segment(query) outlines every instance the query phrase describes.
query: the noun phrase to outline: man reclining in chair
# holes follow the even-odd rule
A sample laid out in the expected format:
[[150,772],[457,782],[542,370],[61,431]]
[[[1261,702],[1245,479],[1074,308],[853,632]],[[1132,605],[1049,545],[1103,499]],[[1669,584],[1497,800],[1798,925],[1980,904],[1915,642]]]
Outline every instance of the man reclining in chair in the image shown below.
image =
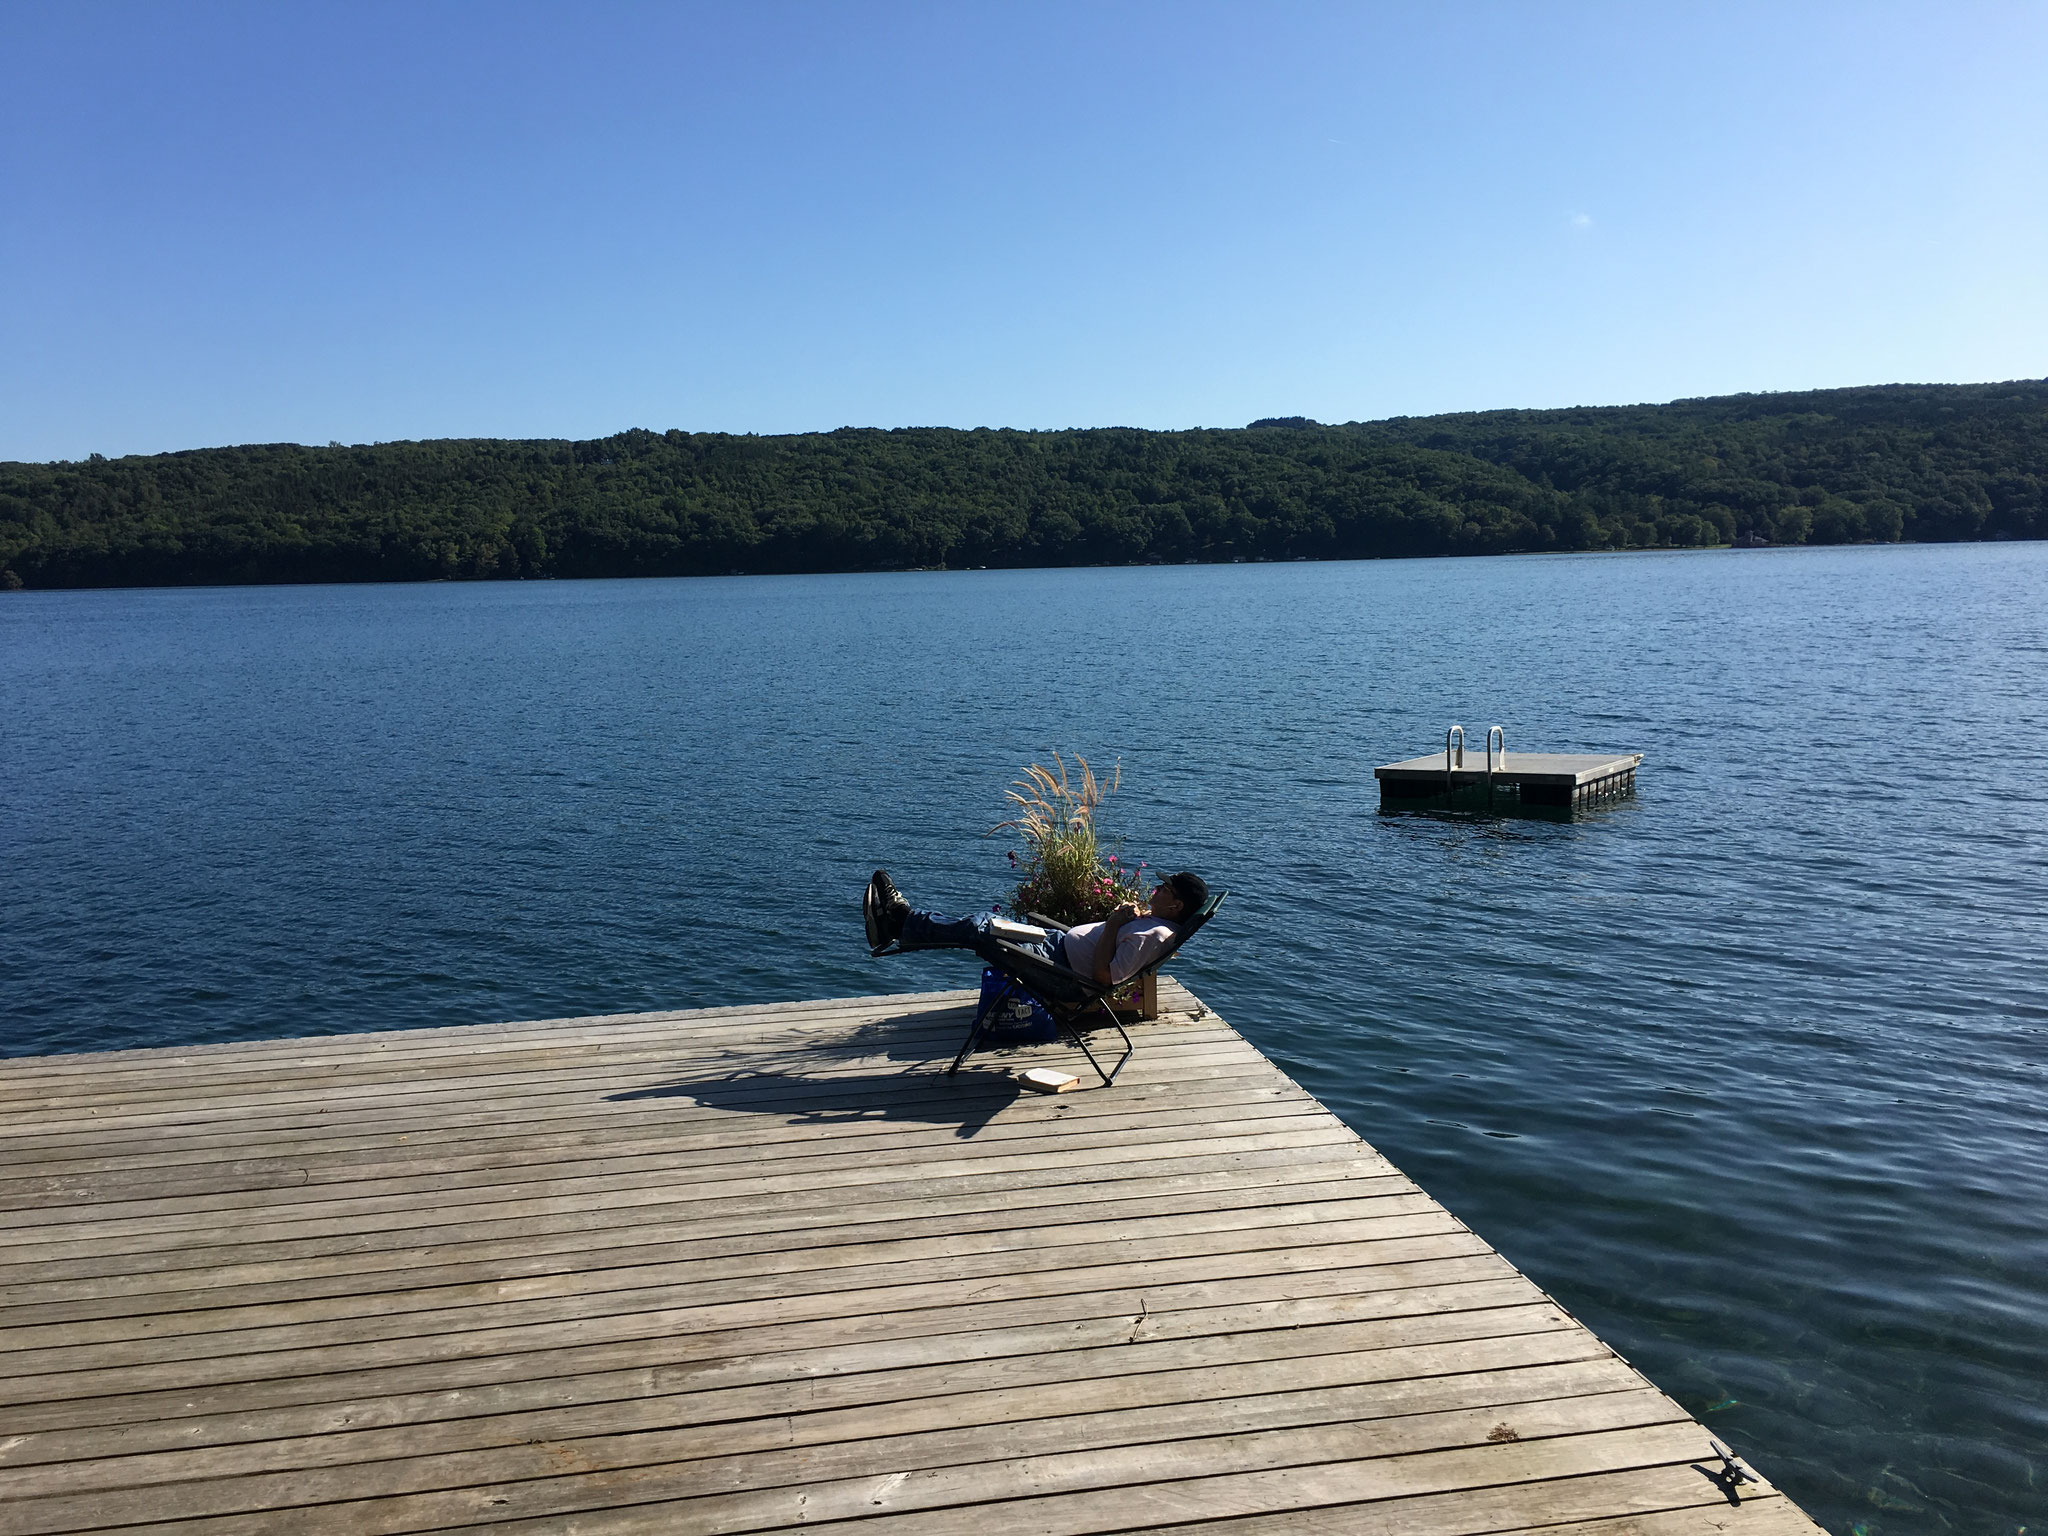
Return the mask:
[[[1184,870],[1166,878],[1151,894],[1147,911],[1130,904],[1117,907],[1105,921],[1085,923],[1021,946],[1104,986],[1119,984],[1142,970],[1168,948],[1175,935],[1175,924],[1197,913],[1209,897],[1204,880]],[[893,941],[908,949],[951,948],[973,950],[991,963],[1000,963],[1000,953],[992,949],[991,916],[951,919],[911,907],[885,871],[877,870],[864,903],[870,948],[878,954]]]

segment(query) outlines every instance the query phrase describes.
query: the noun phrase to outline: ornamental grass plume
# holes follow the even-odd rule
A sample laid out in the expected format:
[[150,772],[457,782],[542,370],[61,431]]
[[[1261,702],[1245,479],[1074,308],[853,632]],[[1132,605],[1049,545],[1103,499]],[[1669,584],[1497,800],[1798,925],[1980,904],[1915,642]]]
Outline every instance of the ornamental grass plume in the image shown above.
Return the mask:
[[1010,905],[1019,916],[1035,912],[1069,925],[1103,918],[1121,903],[1145,904],[1141,865],[1129,867],[1117,853],[1103,854],[1095,812],[1120,785],[1120,761],[1106,782],[1095,775],[1085,756],[1075,755],[1076,777],[1056,750],[1051,770],[1034,761],[1006,795],[1019,812],[990,831],[1017,830],[1026,846],[1023,856],[1009,855],[1020,877]]

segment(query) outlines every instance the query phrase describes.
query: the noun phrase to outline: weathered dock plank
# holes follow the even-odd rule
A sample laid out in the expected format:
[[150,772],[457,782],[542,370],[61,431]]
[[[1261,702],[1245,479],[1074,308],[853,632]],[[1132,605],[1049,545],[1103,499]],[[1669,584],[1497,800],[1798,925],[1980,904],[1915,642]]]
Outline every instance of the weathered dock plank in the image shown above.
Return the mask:
[[915,1532],[1497,1532],[1529,1527],[1599,1536],[1815,1530],[1767,1483],[1744,1484],[1732,1503],[1703,1430],[1190,995],[1171,983],[1117,1086],[1049,1097],[1018,1092],[1012,1066],[1070,1063],[1064,1047],[1020,1047],[943,1077],[972,999],[932,994],[0,1062],[0,1534],[138,1530],[406,1533],[439,1530],[738,1532],[807,1527]]

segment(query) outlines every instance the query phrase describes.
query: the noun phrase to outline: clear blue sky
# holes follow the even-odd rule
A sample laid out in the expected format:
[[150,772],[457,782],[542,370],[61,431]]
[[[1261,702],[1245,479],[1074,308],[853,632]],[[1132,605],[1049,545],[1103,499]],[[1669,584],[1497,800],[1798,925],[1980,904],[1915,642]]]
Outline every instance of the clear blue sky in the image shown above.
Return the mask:
[[0,9],[0,457],[39,459],[244,442],[603,434],[629,427],[778,432],[860,425],[1237,425],[1269,413],[1338,419],[1901,381],[1977,381],[2048,373],[2048,4],[983,4],[154,4],[15,3]]

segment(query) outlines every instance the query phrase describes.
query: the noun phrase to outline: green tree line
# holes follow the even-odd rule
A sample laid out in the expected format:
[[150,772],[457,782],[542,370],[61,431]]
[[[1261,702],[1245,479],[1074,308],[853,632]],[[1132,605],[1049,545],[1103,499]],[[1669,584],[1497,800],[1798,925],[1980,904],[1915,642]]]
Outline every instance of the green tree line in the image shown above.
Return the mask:
[[0,464],[0,587],[61,587],[277,582],[615,576],[1433,555],[1701,546],[2048,537],[2048,380],[1986,385],[1884,387],[1687,400],[1654,406],[1476,413],[1341,424],[1277,417],[1241,429],[1060,431],[865,429],[771,437],[635,430],[592,441],[445,440],[350,446],[259,445],[77,462]]

